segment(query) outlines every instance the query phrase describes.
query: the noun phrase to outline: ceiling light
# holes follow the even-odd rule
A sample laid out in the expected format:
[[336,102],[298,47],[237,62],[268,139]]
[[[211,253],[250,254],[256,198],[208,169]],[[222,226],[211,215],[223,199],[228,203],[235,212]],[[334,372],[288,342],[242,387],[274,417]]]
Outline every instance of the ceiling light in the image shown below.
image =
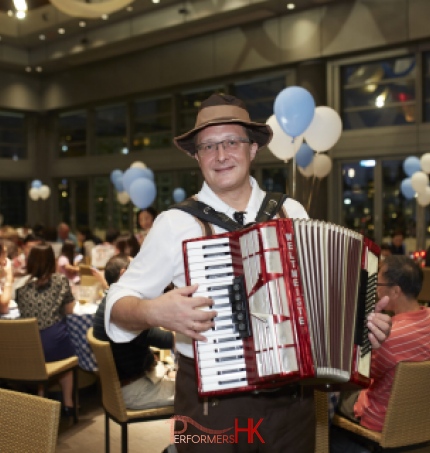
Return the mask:
[[128,6],[126,9],[127,12],[129,12],[133,11],[133,6]]
[[100,17],[104,20],[108,20],[109,16],[106,14],[104,14]]
[[7,14],[8,14],[9,17],[13,17],[14,16],[14,12],[12,10],[8,10]]
[[291,10],[295,9],[296,5],[293,3],[289,3],[286,5],[287,9]]
[[58,31],[59,34],[65,34],[65,29],[63,28],[59,28]]
[[21,20],[25,18],[26,16],[26,12],[21,10],[16,12],[16,18],[20,19]]
[[86,27],[86,22],[85,21],[81,21],[80,20],[79,25],[81,28]]
[[40,41],[41,39],[42,41],[46,39],[46,36],[44,34],[40,34],[39,37]]
[[94,19],[99,18],[104,14],[108,15],[124,8],[131,4],[135,0],[103,0],[95,2],[88,2],[80,0],[50,0],[51,4],[64,13],[77,18],[92,18]]
[[43,70],[44,69],[40,66],[37,66],[35,69],[37,70],[35,71],[41,73]]
[[28,65],[25,69],[26,72],[31,72],[32,70],[33,69],[29,66]]
[[153,3],[156,4],[160,3],[160,0],[152,0]]

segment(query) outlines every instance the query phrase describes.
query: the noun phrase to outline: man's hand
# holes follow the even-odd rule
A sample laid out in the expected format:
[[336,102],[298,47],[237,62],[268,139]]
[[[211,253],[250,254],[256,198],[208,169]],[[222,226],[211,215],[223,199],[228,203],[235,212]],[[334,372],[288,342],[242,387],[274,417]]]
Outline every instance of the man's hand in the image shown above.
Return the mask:
[[369,329],[369,339],[374,349],[379,348],[383,342],[387,339],[390,333],[392,324],[391,317],[388,315],[380,312],[385,308],[389,301],[388,296],[385,296],[377,302],[374,312],[370,313],[367,320],[367,325]]
[[201,310],[200,308],[212,306],[213,302],[210,298],[202,297],[190,297],[197,289],[199,285],[193,285],[180,288],[177,288],[167,292],[155,299],[148,301],[147,314],[150,325],[155,326],[163,327],[169,330],[182,333],[196,340],[206,341],[206,338],[200,333],[208,330],[214,326],[213,318],[217,315],[216,311],[210,310]]

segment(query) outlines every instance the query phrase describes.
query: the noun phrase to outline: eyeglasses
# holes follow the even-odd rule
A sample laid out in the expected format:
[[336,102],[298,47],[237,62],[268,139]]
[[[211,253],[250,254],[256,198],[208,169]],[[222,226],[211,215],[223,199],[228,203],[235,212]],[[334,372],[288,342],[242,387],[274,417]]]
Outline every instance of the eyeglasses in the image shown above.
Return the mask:
[[379,286],[384,286],[388,287],[395,286],[395,284],[391,283],[381,283],[377,282],[376,285]]
[[232,152],[237,151],[243,143],[251,143],[251,140],[244,138],[228,138],[218,142],[213,142],[201,143],[196,146],[197,151],[207,155],[211,155],[217,150],[219,145],[222,145],[224,150]]

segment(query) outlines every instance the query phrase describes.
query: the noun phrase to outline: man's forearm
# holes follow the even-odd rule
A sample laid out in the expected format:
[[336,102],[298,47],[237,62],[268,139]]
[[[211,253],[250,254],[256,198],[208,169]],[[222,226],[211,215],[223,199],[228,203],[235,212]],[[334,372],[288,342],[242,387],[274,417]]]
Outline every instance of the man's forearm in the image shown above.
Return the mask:
[[152,327],[149,318],[149,306],[151,301],[132,296],[127,296],[121,298],[113,305],[110,318],[111,322],[122,328],[132,331],[144,330]]

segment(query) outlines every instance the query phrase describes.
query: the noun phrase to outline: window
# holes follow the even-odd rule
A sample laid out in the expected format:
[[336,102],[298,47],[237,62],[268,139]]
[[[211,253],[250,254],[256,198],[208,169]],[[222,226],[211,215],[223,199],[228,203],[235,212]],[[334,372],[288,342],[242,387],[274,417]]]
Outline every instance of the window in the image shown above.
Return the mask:
[[286,165],[281,167],[273,168],[262,168],[262,186],[263,190],[267,191],[274,192],[288,193],[287,185],[288,177],[288,171]]
[[386,160],[382,161],[383,193],[383,237],[390,238],[394,231],[401,229],[404,233],[406,237],[416,237],[416,203],[415,199],[406,199],[401,192],[400,185],[403,179],[407,177],[403,170],[403,159],[401,160]]
[[425,53],[423,58],[424,62],[424,79],[423,83],[424,107],[424,122],[430,122],[430,52]]
[[85,156],[86,152],[87,128],[87,113],[84,111],[79,111],[77,112],[73,112],[61,114],[59,117],[59,133],[58,152],[60,157],[74,157]]
[[201,182],[201,174],[199,170],[190,170],[192,171],[170,172],[159,172],[156,174],[157,196],[155,203],[156,209],[160,212],[175,203],[173,196],[173,191],[177,188],[183,188],[187,197],[189,197],[195,194],[200,190]]
[[107,177],[93,177],[94,193],[94,200],[95,222],[95,229],[100,230],[106,230],[110,226],[109,217],[109,193],[110,179]]
[[374,185],[374,166],[364,166],[362,162],[350,162],[342,165],[343,206],[342,215],[343,213],[342,225],[363,235],[374,240],[374,198],[375,194]]
[[412,124],[416,122],[416,97],[415,93],[416,75],[416,61],[414,56],[401,57],[366,63],[345,66],[341,68],[342,92],[342,116],[344,129],[357,129],[386,126]]
[[76,217],[76,227],[90,227],[89,197],[89,179],[80,179],[75,181],[76,199],[75,207]]
[[269,79],[240,83],[236,84],[233,90],[233,94],[240,99],[245,102],[246,106],[253,121],[265,123],[269,117],[273,114],[273,107],[276,96],[285,88],[286,80],[285,76],[277,76],[279,77]]
[[223,93],[226,91],[221,87],[215,87],[213,88],[208,88],[203,91],[184,93],[179,96],[178,109],[178,131],[176,135],[182,134],[194,128],[196,119],[197,113],[202,101],[206,100],[210,96],[215,93]]
[[139,151],[147,149],[156,149],[171,146],[172,140],[172,104],[170,96],[169,98],[164,98],[149,100],[138,100],[133,105],[134,112],[133,119],[134,119],[133,130],[132,147],[133,151]]
[[26,157],[26,141],[27,133],[25,125],[25,118],[23,114],[19,114],[0,112],[0,158],[3,158],[17,160],[22,159]]
[[94,147],[91,151],[92,154],[102,155],[109,154],[128,154],[129,151],[127,147],[127,131],[126,127],[127,121],[127,110],[125,104],[114,105],[101,107],[95,110],[95,136]]
[[0,181],[0,214],[2,222],[0,224],[13,226],[16,227],[21,227],[27,224],[26,216],[28,195],[25,182],[17,181]]
[[59,195],[58,200],[59,205],[58,205],[60,221],[64,222],[70,225],[71,215],[70,191],[69,181],[65,178],[58,182],[58,191]]

